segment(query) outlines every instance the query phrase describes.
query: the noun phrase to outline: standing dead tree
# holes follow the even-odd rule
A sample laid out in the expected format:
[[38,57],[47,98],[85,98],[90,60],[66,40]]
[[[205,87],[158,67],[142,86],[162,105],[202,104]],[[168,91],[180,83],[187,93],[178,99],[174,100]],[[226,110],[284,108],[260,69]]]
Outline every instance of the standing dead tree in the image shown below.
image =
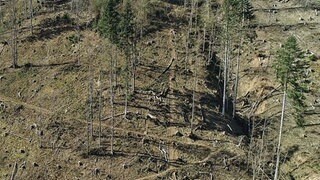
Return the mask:
[[90,141],[93,136],[93,77],[92,66],[90,63],[89,68],[89,78],[88,95],[88,107],[87,124],[87,153],[89,156],[90,148]]
[[29,9],[30,13],[30,25],[31,35],[33,35],[33,2],[32,1],[34,0],[30,0],[29,6],[30,5]]
[[114,90],[116,86],[115,82],[116,74],[116,66],[115,68],[116,62],[116,57],[113,56],[113,54],[111,54],[112,57],[110,61],[110,68],[111,66],[110,73],[110,96],[111,114],[111,124],[112,122],[111,129],[111,141],[110,154],[113,155],[114,153],[114,149],[113,145],[114,139],[114,127],[115,115],[115,111],[114,100],[115,94]]
[[101,80],[102,76],[102,72],[100,69],[98,84],[99,88],[98,86],[99,90],[98,88],[98,98],[99,98],[98,102],[99,100],[98,105],[99,109],[98,110],[99,128],[99,146],[101,149],[101,144],[102,128],[102,124],[101,126],[102,118],[102,111],[103,107],[102,96],[102,87]]
[[11,21],[12,35],[11,39],[12,55],[12,66],[13,68],[17,68],[18,66],[18,59],[17,40],[17,33],[18,35],[17,26],[17,9],[16,4],[17,6],[17,2],[16,0],[12,0],[10,4],[12,12],[11,13]]
[[[242,15],[241,28],[239,34],[240,40],[237,54],[236,63],[236,70],[235,75],[236,73],[235,82],[233,96],[233,107],[232,118],[235,118],[236,112],[237,99],[238,93],[239,79],[240,61],[241,49],[243,45],[243,30],[245,19],[245,7],[242,3]],[[242,2],[243,4],[243,1]]]

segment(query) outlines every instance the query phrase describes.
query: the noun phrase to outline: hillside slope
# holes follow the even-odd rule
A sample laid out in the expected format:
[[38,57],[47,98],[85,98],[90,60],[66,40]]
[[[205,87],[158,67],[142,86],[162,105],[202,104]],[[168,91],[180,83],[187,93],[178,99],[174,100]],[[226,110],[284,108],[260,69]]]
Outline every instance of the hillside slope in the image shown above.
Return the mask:
[[[231,111],[225,116],[221,116],[222,96],[222,74],[223,51],[221,25],[222,1],[215,1],[212,10],[215,14],[216,24],[211,50],[206,49],[206,43],[202,44],[199,39],[207,39],[197,27],[190,28],[188,16],[192,12],[190,6],[184,6],[182,1],[158,0],[150,1],[155,13],[148,17],[148,22],[137,44],[135,91],[129,93],[128,115],[124,118],[125,104],[126,58],[122,51],[99,34],[95,28],[96,15],[93,7],[89,6],[77,15],[74,8],[74,1],[66,1],[62,0],[33,5],[40,9],[35,10],[32,35],[29,27],[30,19],[24,17],[21,9],[21,20],[18,31],[18,69],[11,68],[12,51],[10,46],[11,30],[7,29],[1,34],[0,55],[0,123],[2,148],[0,150],[0,179],[10,179],[13,173],[16,179],[253,179],[273,179],[277,139],[281,107],[281,91],[275,77],[272,67],[276,51],[289,35],[297,37],[301,49],[315,54],[316,59],[310,62],[311,81],[309,85],[310,93],[306,94],[308,107],[305,114],[306,124],[303,128],[297,127],[289,109],[285,121],[281,154],[281,166],[280,179],[318,179],[320,175],[320,133],[319,129],[320,117],[319,90],[320,82],[320,38],[320,16],[316,16],[315,11],[319,6],[316,0],[305,3],[298,1],[268,1],[252,0],[254,17],[245,28],[245,36],[241,50],[240,82],[236,115],[233,119]],[[114,109],[110,102],[110,76],[112,59],[117,61],[116,68],[117,72]],[[93,83],[92,97],[93,123],[88,122],[90,83]],[[232,46],[234,55],[230,58],[235,61],[239,46],[236,39]],[[99,93],[101,89],[101,115],[103,121],[99,122]],[[8,1],[3,1],[0,9],[10,9]],[[199,13],[205,8],[204,1],[199,1]],[[234,71],[230,71],[230,82],[234,84]],[[89,128],[93,126],[93,135],[87,138]],[[189,36],[190,40],[186,53],[186,40]],[[4,20],[8,20],[10,12],[6,12]],[[23,1],[19,1],[18,6],[23,9]],[[112,122],[112,108],[116,116]],[[138,9],[138,3],[134,2],[133,7]],[[111,144],[115,154],[110,154]],[[231,68],[236,69],[235,63],[231,63]],[[229,102],[231,107],[232,100],[230,92]]]

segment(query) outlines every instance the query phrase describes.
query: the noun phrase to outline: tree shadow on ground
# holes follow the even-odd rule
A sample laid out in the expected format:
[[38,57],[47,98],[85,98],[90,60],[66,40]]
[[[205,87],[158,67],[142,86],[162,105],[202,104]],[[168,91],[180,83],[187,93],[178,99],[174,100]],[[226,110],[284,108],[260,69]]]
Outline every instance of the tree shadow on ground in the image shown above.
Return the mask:
[[147,36],[156,32],[161,31],[165,29],[180,29],[182,26],[187,24],[188,22],[187,18],[185,17],[177,17],[173,15],[174,8],[172,7],[157,7],[153,13],[149,15],[150,25],[147,26],[149,27],[145,27],[142,35],[145,36]]
[[56,37],[57,37],[64,32],[75,30],[75,27],[71,25],[72,26],[65,26],[49,28],[44,29],[40,29],[40,31],[39,32],[35,32],[33,35],[26,38],[26,41],[30,42],[43,41],[47,39],[52,39]]
[[[232,119],[233,105],[233,101],[232,97],[227,97],[226,104],[226,114],[224,118],[220,113],[216,113],[222,111],[223,101],[223,78],[222,73],[221,60],[214,54],[208,63],[206,68],[208,73],[206,77],[206,86],[210,89],[217,91],[217,95],[203,94],[200,99],[200,103],[203,104],[204,108],[205,119],[204,121],[207,128],[217,128],[228,132],[232,134],[240,135],[244,135],[248,134],[247,121],[242,117],[236,114],[236,116]],[[211,110],[216,109],[216,112]]]
[[29,68],[33,68],[34,66],[34,68],[49,67],[62,66],[66,65],[75,64],[75,61],[71,61],[67,62],[57,63],[43,64],[39,64],[27,63],[20,67]]

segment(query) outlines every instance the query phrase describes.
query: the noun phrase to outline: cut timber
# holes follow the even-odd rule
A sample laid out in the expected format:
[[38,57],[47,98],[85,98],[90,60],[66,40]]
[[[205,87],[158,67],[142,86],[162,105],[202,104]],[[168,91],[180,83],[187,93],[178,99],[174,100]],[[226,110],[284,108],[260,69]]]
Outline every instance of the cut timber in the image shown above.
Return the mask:
[[[112,116],[109,116],[102,119],[102,121],[104,121],[108,120],[112,118]],[[123,115],[126,113],[122,113],[114,115],[114,117],[118,117]],[[129,111],[126,112],[129,113]]]
[[149,114],[147,114],[146,117],[154,120],[158,118],[157,117],[153,115]]
[[18,168],[17,167],[17,162],[15,162],[15,164],[13,168],[12,174],[10,180],[14,180],[17,173]]
[[155,96],[156,94],[156,93],[150,90],[151,91],[137,90],[136,91],[137,93],[142,94]]

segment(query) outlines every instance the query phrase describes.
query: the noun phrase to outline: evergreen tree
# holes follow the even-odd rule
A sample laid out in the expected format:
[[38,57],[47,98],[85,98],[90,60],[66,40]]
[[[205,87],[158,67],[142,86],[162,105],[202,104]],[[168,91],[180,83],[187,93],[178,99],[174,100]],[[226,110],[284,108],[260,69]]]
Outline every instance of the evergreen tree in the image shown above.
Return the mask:
[[118,0],[108,0],[102,12],[101,18],[99,21],[98,25],[98,29],[102,36],[109,39],[112,43],[117,44],[118,44],[119,40],[118,35],[118,25],[120,17],[118,12],[117,9],[119,2]]
[[295,118],[296,122],[298,126],[303,126],[304,122],[303,113],[306,106],[304,102],[305,98],[303,93],[307,91],[306,83],[302,78],[306,79],[307,78],[305,74],[305,69],[309,64],[303,59],[303,55],[302,51],[298,47],[297,41],[292,35],[284,45],[277,53],[277,60],[274,65],[276,72],[277,77],[282,85],[282,86],[287,88],[288,93],[288,97],[291,101],[294,112],[293,114]]
[[280,152],[282,132],[283,125],[286,106],[286,99],[287,93],[290,100],[292,100],[292,103],[294,111],[294,117],[298,126],[303,126],[304,122],[303,113],[305,105],[303,101],[305,98],[303,94],[306,90],[305,83],[301,77],[307,78],[303,75],[307,63],[303,59],[302,53],[298,46],[297,41],[295,37],[291,36],[287,40],[283,47],[277,51],[277,57],[275,62],[273,65],[275,69],[277,78],[281,84],[283,88],[283,96],[281,117],[278,142],[277,151],[276,170],[275,168],[274,180],[278,179],[279,164],[280,158]]
[[250,20],[254,18],[253,11],[252,12],[253,8],[253,7],[250,1],[251,0],[242,0],[243,15],[245,19],[246,19]]
[[303,93],[307,91],[306,83],[302,78],[306,79],[307,78],[305,74],[305,69],[309,64],[303,59],[303,55],[302,51],[298,47],[297,41],[292,35],[284,45],[277,53],[277,60],[274,65],[276,72],[277,77],[282,85],[282,86],[287,88],[288,94],[289,99],[291,100],[294,111],[294,115],[296,122],[298,126],[303,126],[304,123],[303,114],[304,109],[306,106],[304,102],[305,97]]
[[131,44],[133,39],[134,33],[134,15],[132,9],[131,3],[129,1],[125,1],[124,6],[124,12],[122,13],[119,25],[119,44],[122,49],[127,53],[129,53],[125,51],[129,51],[130,44]]

